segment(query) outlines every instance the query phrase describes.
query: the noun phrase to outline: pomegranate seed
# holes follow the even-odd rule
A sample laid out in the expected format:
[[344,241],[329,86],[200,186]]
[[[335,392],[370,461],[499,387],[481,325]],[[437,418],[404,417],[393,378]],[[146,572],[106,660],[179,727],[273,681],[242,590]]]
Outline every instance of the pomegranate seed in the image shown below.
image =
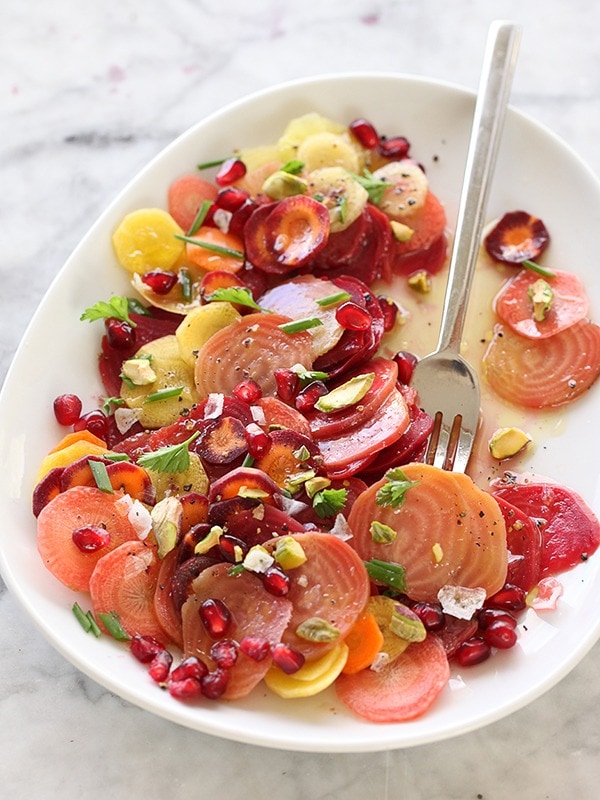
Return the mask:
[[199,612],[202,621],[211,636],[218,638],[224,635],[228,629],[231,623],[231,614],[225,603],[219,599],[211,599],[204,600],[200,607]]
[[233,640],[227,639],[229,640],[222,640],[213,644],[210,650],[210,656],[216,663],[219,668],[224,669],[231,669],[236,663],[238,655],[238,649],[236,644]]
[[410,606],[417,615],[427,630],[432,632],[442,630],[445,625],[445,616],[440,606],[430,603],[420,602]]
[[85,553],[96,552],[107,545],[110,540],[110,534],[106,529],[96,526],[84,526],[73,531],[72,540],[79,550]]
[[175,273],[161,270],[153,270],[142,275],[141,280],[146,285],[156,294],[161,295],[166,295],[173,289],[179,279]]
[[517,624],[516,618],[508,611],[502,609],[492,608],[482,608],[478,614],[478,622],[480,630],[484,630],[490,626],[494,622],[501,620],[515,628]]
[[246,173],[246,166],[239,158],[231,158],[224,161],[221,165],[214,180],[218,186],[223,187],[227,186],[242,178]]
[[274,663],[283,671],[287,674],[292,674],[298,671],[303,665],[305,660],[304,656],[287,645],[280,642],[272,648],[272,655]]
[[405,137],[401,136],[391,137],[392,138],[381,137],[377,147],[379,154],[386,158],[397,160],[401,160],[407,157],[410,149],[410,143]]
[[208,673],[208,669],[205,663],[193,655],[182,661],[171,673],[171,679],[176,682],[185,680],[189,678],[193,678],[199,681],[202,678]]
[[383,296],[377,297],[384,319],[384,332],[390,332],[395,326],[399,310],[398,306],[391,298]]
[[240,651],[250,658],[258,662],[263,660],[270,655],[271,649],[269,641],[264,638],[256,636],[247,636],[240,641],[239,646]]
[[150,663],[148,673],[153,680],[157,683],[164,683],[168,678],[173,659],[172,655],[166,648],[160,652],[156,654]]
[[486,604],[488,607],[497,608],[510,611],[518,611],[524,609],[526,604],[526,592],[520,587],[510,584],[506,584],[499,592],[488,598]]
[[349,128],[350,132],[353,134],[363,148],[370,150],[374,149],[378,145],[380,138],[373,124],[363,118],[359,118],[350,123]]
[[239,210],[249,198],[249,193],[246,191],[236,187],[228,186],[218,191],[216,203],[219,208],[232,212]]
[[272,444],[272,438],[255,423],[249,423],[245,429],[245,436],[248,447],[248,454],[255,459],[260,458],[268,452]]
[[59,424],[66,426],[73,425],[80,417],[82,409],[82,403],[79,397],[74,394],[62,394],[55,399],[53,405],[54,414]]
[[73,424],[74,431],[88,430],[91,433],[101,439],[105,439],[108,433],[108,421],[106,415],[99,409],[86,413]]
[[455,656],[458,663],[464,667],[473,666],[487,660],[491,654],[491,648],[483,638],[479,636],[474,636],[461,644],[457,650]]
[[250,405],[256,404],[262,398],[262,390],[259,384],[251,378],[249,378],[242,381],[232,388],[232,393],[237,399]]
[[406,385],[410,384],[415,367],[418,361],[417,357],[412,353],[405,351],[399,351],[393,358],[398,367],[398,381],[403,384]]
[[135,634],[130,641],[130,649],[135,658],[142,663],[150,663],[157,654],[165,650],[164,645],[154,637]]
[[201,682],[196,678],[191,677],[182,680],[174,681],[170,681],[168,685],[168,692],[176,699],[184,700],[193,699],[199,697],[202,691]]
[[234,212],[229,224],[229,233],[237,236],[242,237],[245,225],[247,221],[257,207],[258,209],[258,204],[250,198],[247,202]]
[[219,537],[218,547],[221,553],[226,560],[232,563],[236,563],[240,561],[240,553],[242,558],[246,555],[248,548],[247,543],[240,539],[229,534],[225,534]]
[[336,309],[335,316],[336,320],[344,329],[356,331],[365,331],[370,329],[372,325],[373,319],[370,313],[364,308],[351,301],[342,304]]
[[134,328],[126,321],[112,317],[105,320],[105,327],[108,343],[116,349],[126,349],[132,347],[135,343],[136,338]]
[[304,412],[312,410],[319,399],[321,397],[328,393],[328,389],[325,383],[321,381],[313,381],[305,387],[295,398],[295,406],[299,411]]
[[289,576],[280,569],[276,567],[271,567],[266,570],[262,577],[264,587],[270,594],[277,596],[284,596],[288,594],[290,586],[290,581]]
[[203,695],[209,699],[216,699],[223,695],[228,685],[230,674],[228,670],[217,667],[214,671],[207,674],[201,681],[201,690]]
[[276,383],[277,394],[281,400],[287,403],[293,402],[300,388],[300,379],[297,373],[289,369],[279,368],[273,371]]
[[508,649],[514,646],[517,640],[517,632],[515,626],[504,620],[498,619],[490,624],[484,631],[484,637],[485,641],[490,647],[494,647],[500,649]]

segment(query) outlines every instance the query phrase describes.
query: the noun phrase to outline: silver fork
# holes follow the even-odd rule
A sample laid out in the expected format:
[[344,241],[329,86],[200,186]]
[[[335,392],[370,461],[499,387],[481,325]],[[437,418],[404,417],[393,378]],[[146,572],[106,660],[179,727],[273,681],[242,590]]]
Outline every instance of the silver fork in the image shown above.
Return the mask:
[[491,180],[494,170],[512,82],[520,38],[520,27],[510,22],[496,21],[490,26],[475,109],[458,214],[455,238],[451,258],[439,337],[436,350],[419,361],[414,372],[412,383],[419,393],[421,407],[435,419],[435,425],[428,444],[426,462],[445,469],[464,472],[471,454],[480,416],[480,393],[478,377],[472,366],[459,354],[469,294],[478,253]]

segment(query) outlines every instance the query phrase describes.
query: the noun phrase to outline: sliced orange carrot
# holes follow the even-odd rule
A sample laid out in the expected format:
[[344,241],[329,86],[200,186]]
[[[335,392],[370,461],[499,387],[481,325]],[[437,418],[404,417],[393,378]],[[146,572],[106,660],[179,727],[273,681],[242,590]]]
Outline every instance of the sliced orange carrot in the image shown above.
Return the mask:
[[150,544],[138,540],[124,543],[98,560],[90,578],[89,586],[94,614],[115,614],[124,630],[131,636],[138,635],[150,636],[164,642],[167,638],[163,629],[159,623],[154,608],[154,598],[160,567],[155,547]]
[[278,326],[290,322],[289,318],[279,315],[259,312],[250,314],[218,331],[202,346],[197,357],[195,371],[196,386],[201,398],[206,398],[209,393],[231,394],[234,387],[244,378],[252,378],[260,385],[264,395],[276,395],[276,384],[273,373],[278,367],[289,368],[300,362],[309,371],[312,367],[311,347],[313,339],[306,329],[295,333],[287,333]]
[[382,646],[384,638],[374,614],[366,610],[358,618],[345,639],[347,645],[349,649],[348,657],[342,671],[346,674],[354,674],[369,667],[374,661]]
[[517,405],[533,408],[557,407],[573,401],[588,390],[600,374],[600,326],[584,320],[548,338],[535,340],[522,337],[505,325],[497,325],[493,338],[484,356],[483,362],[485,375],[492,389],[502,398]]
[[[242,240],[233,234],[224,233],[217,228],[202,225],[192,238],[200,244],[187,243],[187,257],[195,265],[207,271],[216,270],[222,270],[234,273],[239,271],[244,265],[244,245]],[[224,252],[217,252],[212,248],[219,248],[241,255],[230,255]],[[201,243],[209,246],[203,247]]]
[[262,471],[254,467],[237,467],[227,473],[213,482],[209,488],[208,502],[213,503],[234,498],[240,496],[256,496],[264,503],[270,505],[278,505],[275,496],[280,494],[278,485]]
[[[77,486],[59,494],[41,510],[38,518],[37,535],[37,545],[44,564],[54,576],[66,586],[76,591],[87,591],[91,575],[98,561],[111,550],[128,541],[137,540],[137,531],[127,517],[127,505],[118,503],[124,496],[120,493],[108,494],[95,487]],[[73,542],[73,532],[84,527],[97,527],[109,532],[109,542],[96,552],[84,552]]]
[[192,527],[198,524],[207,522],[208,514],[208,501],[207,497],[196,492],[191,491],[179,497],[183,509],[182,524],[182,534],[184,534]]
[[217,190],[214,185],[195,174],[186,174],[174,180],[171,184],[168,191],[168,211],[182,229],[187,232],[193,224],[200,207],[205,200],[214,201],[217,195]]
[[66,467],[86,455],[94,455],[101,456],[109,452],[105,445],[99,445],[83,439],[74,442],[58,450],[53,451],[43,458],[37,473],[36,482],[39,482],[52,469],[58,467]]
[[[493,497],[476,486],[467,475],[442,470],[425,464],[413,463],[401,467],[406,480],[415,483],[405,493],[402,505],[380,505],[391,498],[378,494],[383,487],[394,488],[386,478],[372,485],[355,500],[348,518],[348,523],[354,535],[349,541],[364,560],[377,559],[404,567],[407,596],[417,601],[436,602],[439,589],[446,585],[485,589],[488,596],[499,590],[505,582],[507,571],[506,527],[501,510]],[[389,535],[384,542],[372,533],[373,521],[387,527]]]
[[80,441],[92,443],[100,447],[107,447],[106,442],[96,436],[87,429],[83,429],[83,430],[70,433],[64,436],[60,441],[49,453],[53,453],[63,449],[75,443]]
[[[284,488],[289,477],[301,471],[312,468],[310,457],[318,454],[318,449],[311,439],[291,429],[274,430],[270,434],[272,444],[266,453],[254,461],[254,466],[266,474],[279,487]],[[308,458],[299,456],[299,453],[308,454]]]
[[431,247],[443,234],[446,226],[446,214],[443,206],[436,196],[428,190],[423,207],[413,214],[408,213],[400,220],[412,230],[410,237],[405,241],[394,240],[393,248],[395,255],[402,255]]

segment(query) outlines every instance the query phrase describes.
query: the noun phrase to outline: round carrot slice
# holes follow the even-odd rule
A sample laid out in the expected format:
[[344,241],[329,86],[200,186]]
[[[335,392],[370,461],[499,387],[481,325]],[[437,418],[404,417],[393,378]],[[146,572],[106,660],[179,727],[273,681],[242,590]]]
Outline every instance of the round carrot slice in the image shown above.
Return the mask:
[[237,273],[244,265],[244,251],[243,242],[235,235],[228,233],[224,233],[217,228],[203,225],[192,237],[198,244],[187,242],[187,257],[195,265],[207,271],[216,270]]
[[[127,541],[137,540],[137,532],[127,516],[129,506],[118,502],[125,496],[120,493],[108,494],[95,487],[77,486],[59,494],[43,508],[38,517],[37,532],[38,549],[45,565],[58,580],[75,591],[87,591],[92,573],[98,561],[110,551]],[[84,527],[96,527],[105,529],[109,534],[109,542],[96,552],[82,552],[73,540],[73,532]]]
[[413,231],[405,241],[394,239],[393,248],[395,256],[399,256],[427,249],[433,245],[443,234],[446,226],[446,216],[444,208],[436,196],[429,190],[426,195],[423,207],[413,214],[408,213],[400,220]]
[[495,311],[503,322],[510,326],[517,333],[528,338],[537,339],[551,336],[586,318],[589,310],[589,303],[583,285],[576,275],[562,271],[554,271],[554,277],[548,279],[547,283],[552,291],[552,298],[550,306],[543,319],[537,321],[534,317],[534,306],[530,294],[531,288],[541,277],[531,270],[522,270],[503,287],[494,300]]
[[433,703],[447,684],[450,672],[444,647],[436,636],[430,634],[423,642],[411,644],[406,650],[380,671],[366,669],[356,674],[341,674],[335,684],[338,698],[355,713],[369,721],[382,723],[401,722],[421,716]]
[[[374,484],[355,500],[347,521],[354,535],[349,542],[366,561],[373,558],[401,565],[405,569],[406,594],[415,601],[435,602],[440,589],[446,585],[485,589],[487,596],[492,595],[504,585],[507,572],[507,554],[505,521],[497,503],[491,495],[479,489],[467,475],[442,470],[425,464],[412,463],[401,467],[406,479],[415,484],[406,491],[401,506],[381,505],[382,497],[377,494],[390,481],[383,479]],[[389,542],[374,541],[371,529],[373,521],[385,526],[396,536]]]
[[234,387],[244,378],[253,378],[260,386],[264,394],[276,395],[276,383],[273,373],[278,367],[289,368],[299,363],[308,369],[312,367],[312,338],[307,331],[290,334],[283,331],[279,326],[290,321],[287,317],[265,313],[257,313],[248,315],[214,334],[201,348],[197,358],[195,370],[196,387],[202,399],[210,393],[230,394]]
[[137,635],[150,636],[164,642],[166,638],[165,632],[159,623],[154,608],[154,597],[157,584],[160,566],[155,548],[151,545],[138,540],[124,543],[100,559],[97,563],[90,578],[89,587],[93,608],[95,615],[115,613],[125,631],[131,636]]
[[536,260],[546,248],[551,238],[542,220],[522,210],[517,210],[505,214],[486,236],[484,243],[486,249],[491,256],[497,260],[514,264],[519,264],[526,260]]
[[205,200],[212,202],[217,198],[217,187],[195,174],[186,174],[173,181],[169,187],[167,200],[169,213],[181,228],[186,232],[190,230],[200,207]]
[[507,326],[497,324],[493,338],[483,358],[484,373],[492,389],[502,398],[517,405],[533,408],[555,407],[567,404],[587,391],[600,374],[600,328],[585,319],[551,337],[533,340],[525,338],[514,332]]

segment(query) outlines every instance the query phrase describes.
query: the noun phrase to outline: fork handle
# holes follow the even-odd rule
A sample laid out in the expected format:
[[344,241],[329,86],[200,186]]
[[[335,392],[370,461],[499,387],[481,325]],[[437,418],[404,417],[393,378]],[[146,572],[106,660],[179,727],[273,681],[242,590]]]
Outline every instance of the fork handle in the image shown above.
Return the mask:
[[459,353],[465,319],[467,303],[480,245],[480,240],[491,180],[495,167],[516,61],[521,31],[520,27],[510,22],[496,21],[490,27],[484,56],[484,60],[477,97],[458,214],[455,238],[452,253],[437,350],[451,349]]

